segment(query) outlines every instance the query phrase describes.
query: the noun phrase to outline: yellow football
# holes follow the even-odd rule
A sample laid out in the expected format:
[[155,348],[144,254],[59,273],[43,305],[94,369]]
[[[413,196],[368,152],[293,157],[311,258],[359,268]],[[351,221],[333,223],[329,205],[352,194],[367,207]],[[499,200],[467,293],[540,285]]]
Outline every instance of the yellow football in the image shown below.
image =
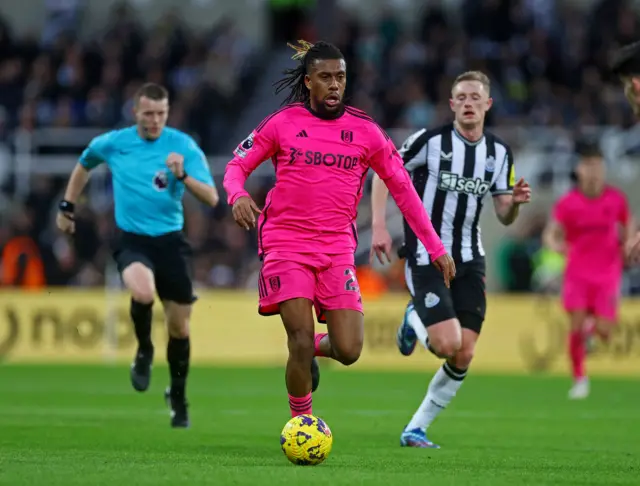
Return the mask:
[[332,448],[333,438],[331,431],[327,424],[321,419],[311,415],[300,415],[289,420],[282,430],[280,439],[281,447],[285,455],[293,464],[300,465],[317,465],[323,462],[328,456]]

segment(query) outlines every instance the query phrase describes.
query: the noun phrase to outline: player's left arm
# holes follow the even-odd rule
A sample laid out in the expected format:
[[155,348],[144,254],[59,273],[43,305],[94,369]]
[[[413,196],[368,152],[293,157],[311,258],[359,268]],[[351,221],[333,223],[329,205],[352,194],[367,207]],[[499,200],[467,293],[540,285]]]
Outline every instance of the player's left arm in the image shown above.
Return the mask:
[[188,145],[184,158],[184,162],[182,174],[174,174],[179,179],[181,179],[187,189],[200,201],[212,207],[216,206],[219,201],[219,196],[212,177],[206,156],[194,141],[189,141]]
[[531,189],[527,181],[523,177],[516,181],[514,160],[510,147],[506,147],[506,152],[504,161],[501,170],[497,179],[491,188],[496,216],[501,223],[506,226],[510,225],[518,218],[520,205],[530,202],[531,198]]

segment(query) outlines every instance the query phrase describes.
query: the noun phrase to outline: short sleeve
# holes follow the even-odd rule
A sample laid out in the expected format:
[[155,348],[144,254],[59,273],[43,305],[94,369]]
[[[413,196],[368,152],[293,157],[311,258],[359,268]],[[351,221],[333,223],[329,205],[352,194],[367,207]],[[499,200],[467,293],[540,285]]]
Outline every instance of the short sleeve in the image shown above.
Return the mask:
[[427,161],[429,134],[426,129],[421,129],[408,137],[404,142],[399,150],[399,154],[403,160],[406,171],[410,172],[422,166],[426,165]]
[[194,140],[189,139],[187,143],[187,148],[185,156],[185,172],[191,177],[205,184],[215,187],[208,161],[204,153]]
[[512,194],[516,179],[515,168],[513,154],[510,147],[506,146],[506,152],[498,177],[490,189],[493,196],[496,196],[504,194]]
[[392,177],[400,169],[404,170],[404,165],[403,160],[390,137],[378,126],[375,124],[370,133],[370,144],[371,150],[368,162],[369,165],[383,181]]
[[111,150],[112,138],[112,132],[109,132],[94,138],[84,150],[79,159],[79,163],[86,169],[90,170],[98,166],[103,163],[108,162],[108,158]]

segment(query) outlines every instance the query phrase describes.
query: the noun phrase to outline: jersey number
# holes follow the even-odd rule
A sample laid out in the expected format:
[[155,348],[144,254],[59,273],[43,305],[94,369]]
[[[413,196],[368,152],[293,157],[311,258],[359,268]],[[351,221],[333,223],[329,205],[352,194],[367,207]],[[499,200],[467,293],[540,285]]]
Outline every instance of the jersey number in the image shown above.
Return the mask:
[[352,269],[346,269],[344,273],[344,275],[349,278],[348,279],[345,283],[345,290],[357,292],[359,289],[356,277]]

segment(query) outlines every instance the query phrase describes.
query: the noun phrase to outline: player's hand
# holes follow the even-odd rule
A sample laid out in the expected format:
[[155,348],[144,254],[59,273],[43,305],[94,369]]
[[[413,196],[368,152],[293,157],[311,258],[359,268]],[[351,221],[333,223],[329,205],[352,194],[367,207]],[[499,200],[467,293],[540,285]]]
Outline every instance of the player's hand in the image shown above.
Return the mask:
[[640,261],[640,232],[630,239],[626,246],[626,259],[629,264],[633,265],[637,265]]
[[184,157],[180,154],[172,152],[167,156],[166,164],[169,169],[176,178],[182,177],[184,173]]
[[373,263],[374,254],[378,258],[379,262],[384,265],[385,263],[384,256],[389,263],[391,262],[392,239],[386,227],[374,227],[372,230],[372,243],[369,261]]
[[531,202],[531,189],[528,182],[524,178],[520,178],[516,183],[513,188],[512,200],[516,204],[525,204]]
[[247,196],[243,196],[238,198],[233,205],[232,212],[234,218],[237,224],[247,230],[247,231],[256,226],[256,221],[255,214],[261,214],[262,212],[251,198]]
[[450,283],[455,277],[456,273],[456,269],[454,261],[449,254],[444,254],[435,260],[433,263],[436,267],[443,275],[445,284],[447,288],[450,288]]
[[65,213],[58,211],[56,218],[56,224],[59,230],[67,234],[75,234],[75,224],[74,215],[71,213]]

